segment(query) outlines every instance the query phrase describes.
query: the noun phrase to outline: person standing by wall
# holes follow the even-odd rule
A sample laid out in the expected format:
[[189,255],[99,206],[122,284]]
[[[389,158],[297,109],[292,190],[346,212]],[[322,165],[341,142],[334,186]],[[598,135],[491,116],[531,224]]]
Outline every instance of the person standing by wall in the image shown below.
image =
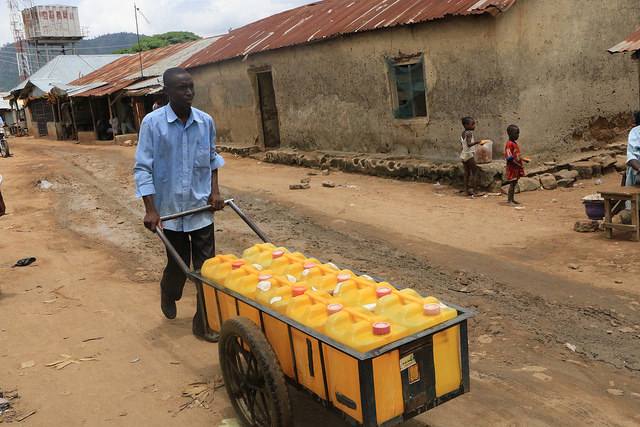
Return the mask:
[[[194,95],[194,85],[191,75],[184,69],[170,68],[163,74],[163,83],[170,103],[150,113],[142,121],[135,158],[134,175],[136,183],[136,196],[143,199],[146,213],[143,220],[145,227],[154,232],[159,226],[188,266],[191,260],[195,269],[199,269],[205,260],[215,255],[213,212],[224,208],[224,201],[220,195],[218,183],[218,169],[224,165],[224,159],[216,153],[215,142],[216,133],[214,122],[209,115],[191,106]],[[168,319],[176,318],[176,303],[181,297],[187,277],[167,251],[168,261],[161,280],[161,310]],[[203,329],[202,308],[198,306],[192,322],[192,332],[198,337],[211,341],[217,341],[217,335]],[[211,211],[191,215],[161,223],[160,216],[192,209],[209,204]]]
[[627,150],[627,161],[626,163],[627,167],[626,172],[625,185],[640,185],[640,178],[638,174],[640,171],[640,109],[633,112],[633,122],[631,131],[629,132]]

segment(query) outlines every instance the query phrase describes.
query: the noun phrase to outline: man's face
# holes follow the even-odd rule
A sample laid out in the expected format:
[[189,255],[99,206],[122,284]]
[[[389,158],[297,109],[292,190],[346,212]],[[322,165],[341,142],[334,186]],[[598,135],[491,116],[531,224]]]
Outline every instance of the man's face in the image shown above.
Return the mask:
[[187,73],[181,73],[171,77],[169,84],[165,87],[167,95],[172,105],[185,108],[191,106],[194,95],[194,84],[191,76]]

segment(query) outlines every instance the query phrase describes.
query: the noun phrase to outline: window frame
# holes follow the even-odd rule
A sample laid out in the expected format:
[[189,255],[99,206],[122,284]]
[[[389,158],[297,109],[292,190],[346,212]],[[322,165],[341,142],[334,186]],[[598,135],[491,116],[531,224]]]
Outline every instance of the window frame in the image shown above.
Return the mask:
[[[430,111],[427,93],[428,91],[424,55],[420,53],[412,56],[407,56],[400,58],[386,58],[387,72],[389,82],[392,108],[391,111],[394,121],[399,121],[402,123],[409,121],[429,122]],[[424,88],[424,97],[425,115],[415,115],[411,117],[398,117],[397,112],[400,108],[398,92],[398,87],[396,81],[396,67],[401,66],[412,65],[422,63],[421,69]]]

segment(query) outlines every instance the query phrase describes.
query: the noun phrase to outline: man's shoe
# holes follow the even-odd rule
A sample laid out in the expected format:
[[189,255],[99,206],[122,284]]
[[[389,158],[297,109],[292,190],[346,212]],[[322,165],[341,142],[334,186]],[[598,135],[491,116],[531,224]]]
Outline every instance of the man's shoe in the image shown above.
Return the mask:
[[207,332],[204,332],[204,327],[201,320],[194,317],[192,324],[192,331],[195,336],[206,341],[215,343],[218,342],[219,337],[219,333],[211,331]]
[[161,295],[161,307],[162,311],[166,318],[171,319],[175,319],[177,312],[176,304],[174,300],[167,296],[162,292]]

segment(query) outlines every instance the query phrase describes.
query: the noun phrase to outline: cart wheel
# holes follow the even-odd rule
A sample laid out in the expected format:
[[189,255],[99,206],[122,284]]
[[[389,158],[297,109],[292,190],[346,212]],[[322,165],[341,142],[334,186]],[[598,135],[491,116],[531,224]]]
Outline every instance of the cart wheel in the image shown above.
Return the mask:
[[287,387],[281,366],[270,344],[258,326],[249,319],[244,317],[236,317],[226,321],[221,328],[219,343],[219,359],[227,392],[237,413],[241,416],[245,424],[252,426],[284,427],[292,425],[292,418],[290,401]]

